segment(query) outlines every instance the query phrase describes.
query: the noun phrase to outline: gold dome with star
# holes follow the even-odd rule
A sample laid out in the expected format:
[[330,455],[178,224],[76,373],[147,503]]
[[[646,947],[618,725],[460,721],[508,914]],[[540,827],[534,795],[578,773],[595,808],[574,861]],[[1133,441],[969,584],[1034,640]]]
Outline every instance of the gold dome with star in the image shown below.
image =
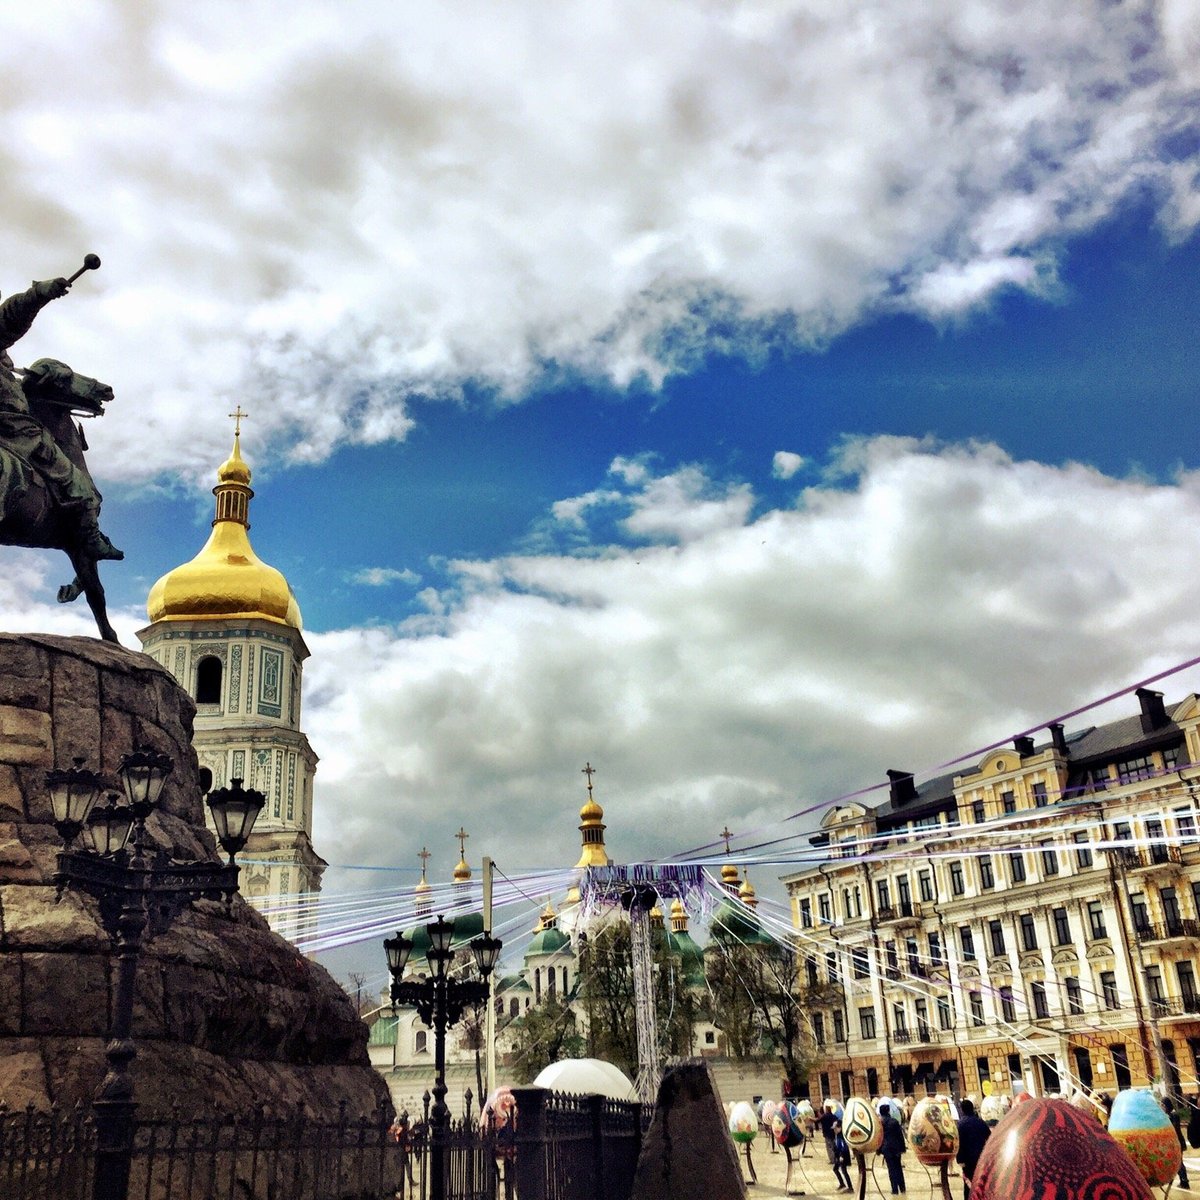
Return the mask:
[[208,542],[193,559],[162,576],[151,589],[146,606],[151,623],[219,618],[254,618],[302,629],[300,609],[283,574],[259,559],[249,542],[249,502],[254,493],[249,486],[251,472],[240,453],[240,432],[235,432],[232,454],[217,470],[216,512]]

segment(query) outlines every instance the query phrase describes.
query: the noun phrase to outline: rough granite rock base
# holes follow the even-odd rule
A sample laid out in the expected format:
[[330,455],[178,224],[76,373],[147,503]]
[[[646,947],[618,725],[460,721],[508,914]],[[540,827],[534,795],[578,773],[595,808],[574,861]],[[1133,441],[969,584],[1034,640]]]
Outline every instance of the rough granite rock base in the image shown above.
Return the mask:
[[[0,634],[0,1100],[13,1108],[89,1101],[104,1073],[104,1041],[113,999],[114,964],[94,900],[68,891],[57,904],[52,878],[60,842],[52,823],[44,773],[83,755],[91,768],[114,778],[120,757],[142,743],[169,754],[176,765],[148,827],[151,839],[182,863],[222,857],[204,826],[196,760],[191,745],[193,702],[166,671],[145,655],[93,639]],[[326,971],[302,956],[238,896],[229,915],[221,903],[198,901],[166,934],[147,943],[139,964],[134,1024],[138,1055],[132,1067],[141,1118],[165,1115],[176,1105],[183,1116],[243,1115],[262,1105],[270,1116],[336,1119],[341,1101],[349,1118],[372,1116],[389,1103],[386,1085],[369,1064],[366,1031],[349,998]]]
[[636,1170],[631,1200],[692,1200],[701,1195],[707,1200],[746,1200],[747,1194],[742,1171],[707,1062],[681,1064],[667,1070],[660,1085],[651,1126],[646,1134]]

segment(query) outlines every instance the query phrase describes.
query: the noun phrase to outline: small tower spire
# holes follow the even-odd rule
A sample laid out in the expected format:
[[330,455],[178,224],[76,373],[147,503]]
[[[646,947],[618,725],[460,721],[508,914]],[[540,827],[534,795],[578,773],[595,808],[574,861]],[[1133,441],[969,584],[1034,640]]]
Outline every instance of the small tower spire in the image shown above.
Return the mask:
[[588,761],[581,772],[587,776],[587,800],[580,810],[581,856],[575,868],[580,869],[592,867],[608,867],[611,863],[605,846],[604,833],[606,827],[603,821],[603,810],[594,798],[592,777],[596,772]]
[[[721,880],[724,887],[735,894],[739,893],[740,881],[737,867],[731,862],[727,862],[721,869]],[[726,856],[731,854],[730,840],[735,836],[726,824],[719,836],[724,840]]]
[[417,917],[427,916],[431,909],[431,899],[429,894],[432,890],[426,878],[427,863],[432,854],[423,846],[417,856],[422,861],[420,882],[414,887],[415,908]]

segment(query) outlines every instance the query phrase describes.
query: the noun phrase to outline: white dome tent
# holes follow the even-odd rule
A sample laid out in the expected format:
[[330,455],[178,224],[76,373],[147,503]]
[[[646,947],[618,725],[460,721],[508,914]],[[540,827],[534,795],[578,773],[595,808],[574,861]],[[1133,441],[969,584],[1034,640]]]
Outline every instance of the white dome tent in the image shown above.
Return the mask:
[[534,1079],[534,1085],[562,1093],[582,1095],[600,1095],[610,1099],[628,1101],[638,1099],[635,1086],[618,1068],[607,1062],[592,1058],[562,1060],[549,1065]]

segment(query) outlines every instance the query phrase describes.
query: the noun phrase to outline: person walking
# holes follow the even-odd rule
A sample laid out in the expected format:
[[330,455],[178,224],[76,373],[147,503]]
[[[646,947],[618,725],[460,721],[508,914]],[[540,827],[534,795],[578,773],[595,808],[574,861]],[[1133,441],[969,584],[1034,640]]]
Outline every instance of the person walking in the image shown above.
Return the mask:
[[1168,1095],[1161,1100],[1161,1105],[1170,1120],[1181,1147],[1181,1162],[1178,1177],[1178,1184],[1181,1189],[1190,1190],[1189,1180],[1186,1165],[1182,1158],[1188,1147],[1181,1124],[1180,1117]]
[[841,1122],[835,1119],[834,1124],[833,1171],[839,1185],[835,1191],[849,1193],[853,1191],[849,1170],[851,1155],[849,1147],[843,1135]]
[[839,1126],[832,1101],[827,1099],[818,1122],[825,1145],[828,1162],[831,1168],[835,1167],[836,1156],[835,1143],[835,1126]]
[[880,1150],[886,1164],[892,1196],[906,1194],[906,1187],[902,1159],[906,1149],[906,1139],[902,1127],[892,1114],[891,1106],[887,1104],[880,1104],[879,1111],[883,1134]]
[[991,1127],[977,1115],[974,1104],[971,1100],[965,1099],[960,1103],[961,1115],[958,1121],[959,1146],[955,1161],[962,1165],[964,1200],[968,1200],[971,1188],[972,1178],[985,1145],[991,1133]]

